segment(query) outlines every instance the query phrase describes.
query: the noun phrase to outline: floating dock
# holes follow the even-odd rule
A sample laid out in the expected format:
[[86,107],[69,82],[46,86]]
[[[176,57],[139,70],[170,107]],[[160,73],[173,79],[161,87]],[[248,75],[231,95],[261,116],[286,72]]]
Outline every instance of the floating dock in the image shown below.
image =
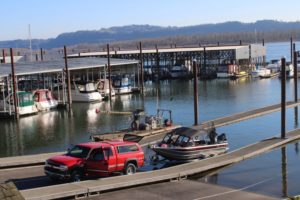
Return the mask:
[[102,194],[98,196],[90,198],[88,199],[95,200],[109,200],[122,199],[141,200],[139,199],[148,200],[160,199],[169,200],[188,199],[199,200],[203,199],[216,200],[231,200],[235,199],[252,200],[274,200],[278,198],[276,198],[255,193],[246,191],[242,188],[235,189],[222,186],[219,185],[209,184],[195,181],[185,180],[180,181],[160,183],[153,185],[147,186],[142,186],[135,188],[128,189],[120,191],[116,191]]

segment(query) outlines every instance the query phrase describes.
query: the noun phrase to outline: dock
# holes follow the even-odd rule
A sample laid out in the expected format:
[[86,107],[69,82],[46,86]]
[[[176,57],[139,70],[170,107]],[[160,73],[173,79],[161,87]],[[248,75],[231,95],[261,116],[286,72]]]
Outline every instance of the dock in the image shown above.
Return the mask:
[[[261,116],[275,112],[280,110],[280,104],[273,105],[248,111],[243,112],[220,118],[206,122],[203,122],[201,125],[194,128],[202,128],[202,127],[206,128],[210,127],[213,121],[215,127],[219,127],[227,125],[249,119]],[[35,165],[40,165],[44,164],[45,160],[46,160],[52,156],[64,153],[65,152],[56,152],[50,153],[32,155],[9,157],[0,158],[0,169],[6,168],[26,166]],[[172,127],[164,129],[166,130],[161,132],[152,131],[142,136],[146,137],[139,143],[143,146],[145,146],[156,141],[160,140],[164,134],[168,131],[170,131]],[[289,108],[296,107],[300,105],[300,100],[297,103],[290,101],[286,103],[288,109]],[[111,134],[110,136],[115,139],[122,136]]]
[[210,158],[198,161],[167,168],[159,170],[139,173],[133,175],[123,176],[104,178],[96,180],[92,180],[75,183],[71,183],[49,186],[25,190],[21,190],[21,193],[25,199],[29,199],[33,200],[38,199],[44,199],[73,198],[80,198],[97,196],[104,192],[149,184],[162,182],[177,181],[185,179],[192,175],[233,164],[269,151],[293,141],[300,139],[300,129],[297,129],[286,134],[286,139],[281,139],[276,137],[267,139],[247,146],[226,154],[220,155]]
[[154,185],[144,186],[106,193],[101,194],[100,196],[90,197],[89,200],[109,200],[122,199],[141,200],[139,199],[148,200],[158,199],[171,200],[187,199],[196,200],[207,199],[212,200],[216,199],[217,200],[230,200],[234,199],[253,200],[274,200],[278,198],[276,198],[250,192],[244,191],[245,188],[239,188],[237,189],[211,184],[187,180],[182,180],[182,181],[159,183]]

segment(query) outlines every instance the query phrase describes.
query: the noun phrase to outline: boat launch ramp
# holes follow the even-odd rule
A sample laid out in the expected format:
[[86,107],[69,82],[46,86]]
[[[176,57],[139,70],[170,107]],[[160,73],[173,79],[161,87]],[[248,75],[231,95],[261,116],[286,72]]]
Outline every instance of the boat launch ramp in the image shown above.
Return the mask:
[[247,159],[269,151],[275,148],[286,144],[295,140],[300,139],[300,129],[298,129],[287,133],[287,138],[281,139],[276,137],[267,139],[231,152],[221,155],[205,159],[198,161],[158,170],[138,173],[133,175],[121,176],[105,178],[74,183],[69,183],[37,188],[25,190],[21,190],[21,194],[27,199],[54,199],[70,197],[75,198],[94,197],[92,196],[100,195],[104,192],[131,187],[154,183],[170,181],[177,181],[183,179],[187,179],[189,176],[210,170],[222,167]]

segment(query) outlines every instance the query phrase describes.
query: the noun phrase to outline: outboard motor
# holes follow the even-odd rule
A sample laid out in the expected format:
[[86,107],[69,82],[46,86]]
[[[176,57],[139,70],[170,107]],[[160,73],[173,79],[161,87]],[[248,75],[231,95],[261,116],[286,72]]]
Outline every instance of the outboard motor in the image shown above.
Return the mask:
[[220,142],[228,141],[227,140],[225,133],[223,133],[221,134],[217,137],[217,141]]

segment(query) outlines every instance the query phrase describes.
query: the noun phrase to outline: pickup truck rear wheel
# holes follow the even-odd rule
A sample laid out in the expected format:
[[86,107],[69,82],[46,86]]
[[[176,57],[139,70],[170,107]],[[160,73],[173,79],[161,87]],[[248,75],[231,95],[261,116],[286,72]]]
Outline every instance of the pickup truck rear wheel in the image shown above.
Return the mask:
[[126,166],[125,170],[125,174],[127,175],[131,175],[136,173],[137,168],[135,164],[132,163],[128,163]]
[[74,170],[71,174],[71,180],[74,182],[80,182],[82,179],[82,173],[78,170]]

